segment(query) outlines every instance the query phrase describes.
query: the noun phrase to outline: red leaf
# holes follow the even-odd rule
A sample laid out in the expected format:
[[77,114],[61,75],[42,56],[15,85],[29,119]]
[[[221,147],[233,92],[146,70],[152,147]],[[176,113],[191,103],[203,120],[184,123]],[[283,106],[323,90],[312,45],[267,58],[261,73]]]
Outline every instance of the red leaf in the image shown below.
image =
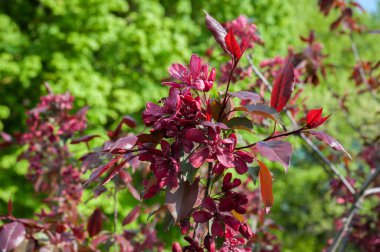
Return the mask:
[[83,142],[88,142],[94,138],[99,137],[101,136],[98,135],[85,135],[87,136],[83,136],[72,140],[71,143],[72,144],[77,144]]
[[189,159],[190,162],[194,168],[199,168],[205,162],[208,157],[209,153],[209,149],[207,147],[196,150],[193,154],[192,153]]
[[320,141],[324,142],[325,143],[335,150],[338,151],[344,152],[350,159],[352,159],[350,155],[338,141],[329,135],[323,132],[317,131],[307,131],[307,133],[309,133],[315,137]]
[[0,234],[0,251],[4,251],[5,252],[10,251],[14,249],[18,246],[24,241],[26,232],[24,225],[18,222],[12,222],[4,225],[2,227]]
[[137,205],[124,219],[122,223],[122,225],[126,225],[134,221],[135,220],[136,220],[139,215],[140,209],[140,205]]
[[291,62],[291,60],[289,60],[285,66],[276,77],[271,95],[271,100],[270,102],[272,107],[274,108],[279,112],[284,108],[290,98],[294,88],[294,68]]
[[322,117],[322,113],[323,109],[321,108],[319,109],[313,109],[309,111],[306,118],[307,122],[307,127],[310,128],[315,128],[323,124],[331,115],[324,117]]
[[287,172],[290,162],[292,154],[293,151],[292,146],[289,142],[280,141],[276,140],[273,140],[268,142],[264,142],[262,141],[258,142],[257,147],[258,152],[263,156],[267,158],[271,161],[279,162],[284,166],[285,170],[285,172]]
[[222,25],[205,11],[206,16],[205,20],[207,28],[210,30],[214,37],[216,41],[226,53],[230,54],[230,53],[227,48],[225,41],[225,37],[227,34],[226,30],[224,29]]
[[266,208],[266,213],[269,213],[269,211],[272,206],[274,201],[273,197],[272,188],[272,177],[268,169],[265,165],[265,164],[258,160],[258,163],[260,167],[259,174],[260,184],[260,188],[263,201],[264,204]]
[[238,43],[237,42],[232,29],[231,27],[225,37],[225,43],[230,54],[234,57],[236,63],[239,59],[240,59],[243,53]]
[[175,222],[178,222],[185,218],[190,214],[197,199],[199,190],[199,177],[191,184],[187,181],[181,181],[178,187],[175,189],[170,190],[169,187],[166,191],[166,196],[165,203]]
[[98,234],[102,229],[103,215],[102,211],[98,208],[97,208],[92,214],[89,218],[87,224],[87,230],[89,234],[90,237],[92,237]]

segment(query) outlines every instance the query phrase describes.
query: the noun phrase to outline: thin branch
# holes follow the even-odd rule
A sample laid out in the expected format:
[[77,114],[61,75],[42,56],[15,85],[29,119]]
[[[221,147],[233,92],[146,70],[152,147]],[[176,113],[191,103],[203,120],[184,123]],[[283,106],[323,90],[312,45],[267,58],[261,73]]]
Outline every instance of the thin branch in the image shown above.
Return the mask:
[[[268,141],[276,138],[283,137],[291,135],[296,135],[300,133],[301,131],[305,129],[304,127],[299,129],[287,132],[286,132],[276,135],[272,136],[274,135],[272,134],[266,138],[260,141]],[[258,142],[254,142],[256,143],[248,144],[248,145],[236,148],[234,149],[238,150],[240,149],[249,148],[255,146]]]
[[[360,189],[355,196],[355,201],[352,206],[346,219],[344,225],[335,237],[333,242],[331,246],[329,247],[327,251],[330,252],[336,252],[339,247],[344,237],[349,234],[351,228],[353,223],[353,219],[359,210],[361,206],[362,202],[366,195],[367,189],[370,185],[380,174],[380,167],[378,167],[375,171],[375,172],[369,175],[366,180],[362,185]],[[373,188],[376,189],[380,189],[378,188]]]
[[[350,192],[351,194],[355,194],[355,190],[353,187],[348,181],[339,171],[324,155],[319,149],[304,133],[300,133],[299,135],[304,142],[313,150],[324,164],[328,166],[331,171],[338,177]],[[253,62],[251,58],[247,53],[246,57],[250,65],[255,73],[263,82],[270,91],[272,90],[272,86],[263,75],[256,67],[253,63]],[[298,128],[299,128],[299,126],[289,111],[286,111],[286,115],[292,123],[293,127]]]
[[361,59],[355,42],[354,41],[352,33],[349,36],[351,44],[351,48],[353,53],[354,58],[359,68],[359,73],[362,80],[365,84],[372,97],[376,100],[379,101],[374,90],[373,91],[367,80],[365,72],[363,68]]
[[364,197],[370,196],[371,195],[380,193],[380,187],[376,187],[376,188],[367,189],[364,193]]
[[[117,194],[118,190],[117,189],[117,185],[115,181],[115,190],[113,195],[114,207],[114,235],[118,234],[117,233],[118,214],[117,205]],[[117,250],[117,242],[115,238],[114,239],[114,248],[116,252]]]

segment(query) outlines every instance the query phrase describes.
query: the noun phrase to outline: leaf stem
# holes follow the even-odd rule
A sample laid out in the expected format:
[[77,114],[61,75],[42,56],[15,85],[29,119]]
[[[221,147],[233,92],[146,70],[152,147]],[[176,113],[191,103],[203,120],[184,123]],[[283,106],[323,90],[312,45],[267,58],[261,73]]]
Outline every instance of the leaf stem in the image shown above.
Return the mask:
[[218,123],[221,119],[221,117],[226,106],[227,100],[228,92],[232,78],[232,75],[236,67],[237,64],[238,63],[233,60],[233,61],[232,65],[233,64],[229,77],[225,93],[225,96],[223,100],[223,105],[218,117]]

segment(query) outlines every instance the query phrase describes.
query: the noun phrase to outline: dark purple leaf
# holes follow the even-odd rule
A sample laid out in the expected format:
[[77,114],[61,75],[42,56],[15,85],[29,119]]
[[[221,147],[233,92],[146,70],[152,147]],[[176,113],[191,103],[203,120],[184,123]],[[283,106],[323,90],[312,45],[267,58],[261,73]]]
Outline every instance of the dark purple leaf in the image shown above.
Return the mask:
[[140,209],[140,205],[137,205],[124,219],[122,223],[122,225],[126,225],[134,221],[135,220],[136,220],[139,215]]
[[4,225],[3,226],[0,233],[0,251],[4,251],[5,252],[10,251],[14,249],[18,246],[24,241],[26,232],[24,225],[18,222],[12,222]]
[[272,107],[276,109],[279,112],[284,108],[290,98],[294,88],[294,68],[291,62],[291,60],[289,60],[283,69],[281,69],[274,82],[273,88],[272,90],[270,103]]
[[123,161],[113,168],[103,180],[99,186],[102,186],[107,183],[123,169],[126,165],[128,161],[129,160],[125,160]]
[[192,128],[187,131],[185,135],[185,138],[191,141],[199,143],[204,143],[207,139],[204,131],[201,130],[196,128]]
[[113,159],[109,162],[108,163],[97,168],[93,171],[89,178],[84,184],[84,186],[87,186],[88,184],[96,179],[103,174],[113,166],[121,157],[122,156],[119,156]]
[[323,132],[317,131],[307,131],[307,132],[315,137],[320,141],[324,142],[325,143],[335,150],[338,151],[344,152],[350,159],[352,159],[350,155],[338,141],[329,135]]
[[173,218],[176,223],[187,217],[191,212],[197,199],[199,190],[199,178],[197,178],[192,185],[187,181],[180,181],[179,186],[175,189],[170,190],[169,187],[166,191],[166,195],[165,204],[167,207]]
[[271,161],[279,162],[284,166],[285,170],[285,172],[287,172],[290,162],[291,157],[292,155],[293,149],[291,144],[287,142],[276,140],[272,140],[274,141],[265,142],[261,141],[257,143],[257,149],[259,153],[263,156],[267,158]]
[[98,208],[97,208],[88,219],[87,226],[87,230],[89,234],[90,237],[92,237],[98,234],[102,229],[103,219],[103,215],[102,211]]
[[100,137],[99,135],[85,135],[87,136],[83,136],[72,140],[71,143],[72,144],[77,144],[83,142],[88,142],[92,140],[93,138]]
[[212,218],[212,214],[210,212],[201,210],[200,211],[194,212],[192,216],[195,222],[200,223],[204,223],[208,221]]
[[117,138],[120,135],[122,127],[124,124],[130,127],[131,128],[135,128],[137,124],[133,117],[128,116],[124,116],[122,120],[118,125],[116,129],[112,132],[113,131],[109,132],[109,136],[113,139]]
[[227,34],[227,32],[220,23],[211,16],[205,11],[206,16],[205,20],[208,30],[210,30],[214,37],[216,41],[226,53],[231,54],[228,50],[225,42],[225,38]]

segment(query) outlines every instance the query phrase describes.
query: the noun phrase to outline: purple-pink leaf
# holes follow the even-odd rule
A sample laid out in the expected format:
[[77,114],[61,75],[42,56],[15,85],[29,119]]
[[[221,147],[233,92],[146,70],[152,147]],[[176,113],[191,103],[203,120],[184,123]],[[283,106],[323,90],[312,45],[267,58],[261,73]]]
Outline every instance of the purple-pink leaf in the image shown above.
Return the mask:
[[193,208],[198,196],[199,188],[199,177],[191,184],[187,181],[180,181],[179,186],[175,189],[170,190],[168,186],[166,191],[166,195],[165,204],[171,214],[173,218],[176,223],[189,216]]
[[227,32],[220,23],[211,16],[205,11],[206,16],[205,20],[208,30],[210,30],[214,37],[216,41],[220,46],[226,53],[231,54],[227,48],[225,41],[225,38],[227,34]]
[[335,150],[338,151],[344,152],[350,159],[352,159],[350,155],[338,141],[329,135],[323,132],[319,131],[307,131],[307,132],[315,137],[320,141],[321,141],[325,143]]
[[255,104],[260,101],[261,101],[261,98],[259,94],[248,91],[239,91],[237,92],[228,92],[229,95],[233,97],[235,97],[243,101],[251,101]]
[[139,215],[140,209],[140,205],[137,205],[124,219],[122,222],[122,225],[126,225],[132,222],[137,219],[137,218]]
[[292,155],[293,149],[291,144],[287,142],[276,140],[272,140],[274,141],[264,142],[262,141],[258,142],[257,147],[257,151],[263,156],[267,158],[271,161],[279,162],[284,166],[285,170],[285,172],[287,172],[290,162],[291,157]]
[[134,146],[138,139],[135,135],[131,134],[129,134],[125,137],[119,138],[116,142],[110,145],[106,151],[108,151],[114,154],[121,154],[126,152],[126,150],[128,150],[132,148]]
[[14,249],[18,246],[24,241],[26,232],[24,225],[18,222],[12,222],[4,225],[3,226],[0,233],[0,251],[4,251],[5,252],[10,251]]
[[12,140],[12,136],[2,131],[0,131],[0,137],[6,142],[11,142]]
[[290,98],[294,88],[294,68],[291,62],[291,60],[289,60],[285,66],[281,69],[274,82],[273,88],[271,94],[271,98],[270,102],[271,106],[277,110],[279,112],[284,108]]

